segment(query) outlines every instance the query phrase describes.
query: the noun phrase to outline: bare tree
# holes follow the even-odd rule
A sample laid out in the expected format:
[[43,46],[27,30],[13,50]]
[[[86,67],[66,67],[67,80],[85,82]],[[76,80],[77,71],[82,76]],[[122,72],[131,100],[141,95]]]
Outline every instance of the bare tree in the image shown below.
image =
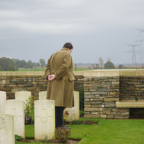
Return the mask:
[[104,62],[102,58],[100,57],[99,56],[98,62],[101,67],[102,67]]

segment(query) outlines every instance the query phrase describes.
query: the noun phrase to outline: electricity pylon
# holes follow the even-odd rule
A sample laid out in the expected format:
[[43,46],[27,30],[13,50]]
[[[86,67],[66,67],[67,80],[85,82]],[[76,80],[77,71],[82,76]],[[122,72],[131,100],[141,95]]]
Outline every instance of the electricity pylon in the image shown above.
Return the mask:
[[139,46],[139,44],[132,44],[134,45],[130,44],[126,44],[129,46],[127,47],[132,47],[132,49],[133,50],[129,51],[123,53],[132,53],[132,64],[136,64],[136,53],[139,53],[139,51],[137,51],[136,52],[135,47]]

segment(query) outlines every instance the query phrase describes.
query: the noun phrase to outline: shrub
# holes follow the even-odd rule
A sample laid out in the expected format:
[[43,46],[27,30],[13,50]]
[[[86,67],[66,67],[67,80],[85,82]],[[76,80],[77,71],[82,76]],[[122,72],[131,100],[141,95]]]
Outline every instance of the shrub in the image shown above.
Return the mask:
[[73,126],[74,125],[78,125],[83,124],[83,121],[81,120],[75,120],[71,122]]
[[71,131],[69,129],[63,128],[57,128],[55,132],[55,138],[63,142],[65,142],[70,136],[71,135]]
[[99,121],[97,120],[87,119],[85,120],[76,120],[69,122],[71,121],[66,121],[65,119],[64,124],[78,125],[93,125],[98,124]]
[[35,122],[34,121],[34,100],[32,95],[29,99],[28,101],[27,99],[26,107],[24,111],[25,111],[25,123],[27,124]]
[[18,135],[15,135],[15,142],[17,142],[23,139],[22,138],[22,137]]
[[83,121],[83,124],[86,125],[92,125],[93,123],[93,121],[91,120],[87,120]]

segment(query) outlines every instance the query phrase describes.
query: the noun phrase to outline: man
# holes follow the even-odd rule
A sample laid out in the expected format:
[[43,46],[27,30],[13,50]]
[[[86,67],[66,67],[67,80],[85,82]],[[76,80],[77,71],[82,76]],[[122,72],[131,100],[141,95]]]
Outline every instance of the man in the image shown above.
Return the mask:
[[73,45],[72,44],[68,42],[69,43],[65,43],[63,47],[60,51],[58,51],[51,55],[51,56],[48,61],[45,71],[45,77],[48,81],[49,80],[47,92],[47,99],[54,100],[55,100],[55,114],[56,124],[56,128],[64,126],[63,125],[63,111],[65,107],[67,107],[71,108],[73,103],[73,88],[74,82],[73,67],[73,63],[72,58],[70,53],[71,53],[73,49]]

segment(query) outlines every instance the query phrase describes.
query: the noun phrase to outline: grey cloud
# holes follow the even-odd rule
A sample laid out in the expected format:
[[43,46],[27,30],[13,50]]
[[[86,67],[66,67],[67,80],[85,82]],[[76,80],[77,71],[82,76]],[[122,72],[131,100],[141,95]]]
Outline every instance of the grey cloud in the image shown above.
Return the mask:
[[[22,1],[18,0],[0,0],[0,42],[2,47],[6,49],[11,49],[14,51],[11,53],[1,53],[1,55],[6,55],[10,56],[21,57],[21,51],[25,54],[24,58],[28,59],[32,59],[35,61],[39,61],[36,59],[44,57],[46,59],[65,42],[67,41],[71,41],[77,49],[73,53],[73,57],[75,62],[88,62],[97,61],[98,57],[104,57],[105,61],[109,56],[116,63],[127,61],[131,62],[131,56],[126,56],[122,53],[126,50],[127,52],[127,47],[124,43],[130,43],[136,40],[133,35],[140,33],[135,29],[144,29],[143,25],[144,21],[143,17],[144,13],[144,0],[89,0],[72,0],[74,1],[62,0],[59,1],[55,0],[26,0]],[[30,54],[26,54],[29,49],[31,53],[34,52],[40,55],[31,58]],[[116,58],[118,57],[114,54],[116,48],[119,54],[120,58]],[[83,49],[83,54],[79,59],[78,53],[80,53]],[[48,49],[48,54],[45,53]],[[141,34],[141,38],[143,34]]]

